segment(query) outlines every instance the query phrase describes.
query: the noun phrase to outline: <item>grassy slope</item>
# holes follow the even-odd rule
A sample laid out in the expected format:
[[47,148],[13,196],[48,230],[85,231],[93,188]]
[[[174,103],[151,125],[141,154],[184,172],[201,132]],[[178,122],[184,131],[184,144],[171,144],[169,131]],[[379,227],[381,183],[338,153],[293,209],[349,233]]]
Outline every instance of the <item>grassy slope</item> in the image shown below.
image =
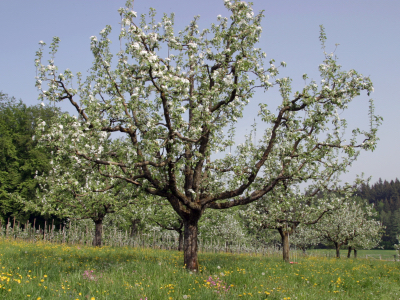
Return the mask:
[[398,299],[400,295],[400,263],[364,259],[350,260],[344,258],[339,260],[320,257],[299,258],[297,264],[284,264],[279,257],[267,257],[226,254],[199,254],[201,268],[199,274],[191,274],[182,268],[182,254],[178,252],[160,250],[105,247],[101,248],[83,247],[39,243],[33,244],[18,241],[0,240],[0,299],[7,299],[128,299],[173,299],[328,299]]

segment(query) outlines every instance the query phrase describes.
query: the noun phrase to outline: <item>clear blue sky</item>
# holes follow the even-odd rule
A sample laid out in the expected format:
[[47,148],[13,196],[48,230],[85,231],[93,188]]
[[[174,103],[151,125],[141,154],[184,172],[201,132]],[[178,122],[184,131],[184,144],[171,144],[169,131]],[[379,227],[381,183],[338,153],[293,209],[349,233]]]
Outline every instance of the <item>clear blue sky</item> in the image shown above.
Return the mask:
[[[342,179],[352,181],[356,174],[364,172],[366,176],[373,176],[372,183],[380,178],[390,180],[400,176],[400,98],[399,94],[400,76],[400,0],[337,0],[333,1],[319,0],[282,0],[278,1],[254,0],[254,11],[265,10],[266,17],[263,22],[263,31],[260,47],[267,52],[267,59],[273,58],[278,62],[283,61],[287,62],[287,68],[283,70],[282,75],[291,77],[295,86],[300,88],[303,83],[301,77],[304,72],[318,80],[317,68],[323,58],[318,38],[320,23],[325,26],[328,39],[327,50],[332,52],[336,43],[341,44],[336,52],[344,69],[354,69],[365,75],[369,75],[374,83],[375,91],[371,96],[375,100],[376,112],[385,118],[379,132],[380,140],[376,152],[362,153],[358,161]],[[84,72],[90,68],[92,60],[89,37],[97,34],[107,23],[113,27],[114,36],[118,33],[120,17],[116,9],[125,5],[124,0],[70,0],[66,1],[52,0],[2,0],[0,4],[0,39],[1,43],[0,70],[0,90],[25,102],[30,105],[37,104],[37,92],[34,86],[35,80],[34,58],[40,39],[49,44],[53,36],[59,36],[61,40],[60,49],[55,62],[62,70],[69,68],[74,72],[80,71]],[[200,28],[208,27],[211,22],[216,22],[216,15],[228,16],[227,12],[223,6],[223,0],[205,0],[201,1],[179,0],[135,0],[134,8],[139,14],[148,12],[149,7],[154,7],[159,14],[176,12],[176,29],[180,29],[189,23],[194,15],[201,15]],[[358,109],[367,105],[365,94],[346,115],[349,119],[350,125],[367,125],[366,109]],[[279,96],[272,91],[254,98],[254,104],[263,96],[272,102]],[[248,111],[250,117],[243,121],[249,125],[254,121],[250,111],[254,109],[251,102]],[[118,38],[114,38],[114,47],[119,50]]]

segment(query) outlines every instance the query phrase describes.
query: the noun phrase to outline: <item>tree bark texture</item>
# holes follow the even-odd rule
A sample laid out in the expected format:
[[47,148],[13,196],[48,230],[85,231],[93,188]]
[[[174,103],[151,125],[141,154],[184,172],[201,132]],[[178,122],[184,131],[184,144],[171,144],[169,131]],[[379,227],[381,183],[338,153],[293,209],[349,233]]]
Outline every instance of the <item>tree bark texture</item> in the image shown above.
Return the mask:
[[342,246],[338,243],[335,243],[336,254],[336,258],[340,258],[340,246]]
[[188,219],[184,220],[184,243],[183,247],[184,249],[184,263],[187,269],[193,271],[198,271],[198,255],[197,257],[198,243],[197,239],[198,235],[198,218],[193,219],[189,217]]
[[93,246],[98,247],[100,247],[102,244],[102,224],[103,220],[102,218],[94,221],[95,223],[95,233],[93,241]]
[[182,251],[183,249],[184,235],[182,230],[180,231],[179,232],[179,238],[178,251]]
[[132,239],[135,235],[136,236],[138,230],[137,229],[138,224],[140,223],[140,219],[132,219],[131,222],[132,227],[131,228],[130,236]]
[[347,258],[350,258],[351,256],[352,247],[348,247],[348,251]]
[[289,241],[289,233],[280,228],[278,230],[281,236],[282,241],[283,255],[283,259],[284,261],[289,263],[289,246],[290,248]]

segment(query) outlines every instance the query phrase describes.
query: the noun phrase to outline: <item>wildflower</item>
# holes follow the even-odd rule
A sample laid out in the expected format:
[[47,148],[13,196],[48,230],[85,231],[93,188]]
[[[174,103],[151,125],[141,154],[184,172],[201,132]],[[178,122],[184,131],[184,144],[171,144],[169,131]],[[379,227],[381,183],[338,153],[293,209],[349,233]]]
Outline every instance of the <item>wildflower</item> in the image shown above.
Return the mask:
[[95,271],[91,270],[92,271],[86,270],[83,275],[83,278],[88,280],[97,281],[97,279],[94,273],[93,275],[93,272]]

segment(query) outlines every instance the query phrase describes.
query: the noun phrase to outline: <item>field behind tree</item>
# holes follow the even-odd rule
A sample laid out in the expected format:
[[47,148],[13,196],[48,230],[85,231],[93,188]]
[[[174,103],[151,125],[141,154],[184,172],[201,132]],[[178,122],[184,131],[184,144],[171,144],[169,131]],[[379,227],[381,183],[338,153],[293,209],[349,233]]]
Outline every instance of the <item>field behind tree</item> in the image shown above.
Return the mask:
[[291,264],[283,263],[278,255],[263,256],[259,255],[220,253],[200,253],[200,270],[196,273],[189,272],[183,268],[183,254],[175,251],[122,247],[102,247],[96,248],[87,246],[56,244],[45,242],[29,243],[24,241],[1,238],[0,243],[0,299],[9,299],[147,299],[320,299],[400,299],[400,262],[361,258],[366,255],[360,250],[358,259],[337,259],[320,256],[292,256],[296,260]]
[[[399,259],[398,250],[383,250],[379,249],[377,250],[357,250],[357,258],[366,258],[372,260],[387,260],[394,261],[394,260],[398,261]],[[319,256],[331,258],[336,256],[335,249],[314,249],[312,250],[308,250],[306,254],[313,256]],[[340,258],[347,258],[348,250],[342,249],[344,250],[340,250]],[[352,250],[351,254],[351,258],[355,257],[354,256],[354,252]],[[299,255],[301,254],[296,254]]]

